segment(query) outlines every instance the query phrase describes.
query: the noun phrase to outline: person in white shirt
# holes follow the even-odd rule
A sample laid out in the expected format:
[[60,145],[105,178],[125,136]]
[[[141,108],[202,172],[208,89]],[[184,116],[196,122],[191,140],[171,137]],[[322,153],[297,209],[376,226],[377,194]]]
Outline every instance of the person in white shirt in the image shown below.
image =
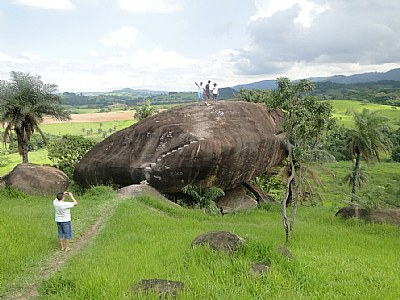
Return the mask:
[[213,86],[212,92],[213,96],[213,100],[214,104],[216,104],[218,95],[219,95],[219,91],[217,85],[217,83],[214,83]]
[[[57,224],[58,232],[58,238],[60,242],[61,250],[70,251],[70,240],[72,237],[71,214],[70,211],[71,208],[78,204],[74,197],[72,193],[67,191],[65,192],[61,192],[57,194],[56,199],[54,199],[53,204],[55,211],[55,220]],[[64,201],[66,195],[71,198],[72,202],[68,201]]]

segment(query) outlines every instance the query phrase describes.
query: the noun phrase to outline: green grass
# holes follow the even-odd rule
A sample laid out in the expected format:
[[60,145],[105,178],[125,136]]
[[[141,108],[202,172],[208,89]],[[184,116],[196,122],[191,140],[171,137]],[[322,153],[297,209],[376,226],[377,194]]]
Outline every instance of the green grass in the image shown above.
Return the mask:
[[[122,129],[130,126],[136,122],[135,120],[125,120],[123,121],[99,122],[66,123],[62,123],[46,124],[41,125],[40,127],[45,134],[57,135],[61,136],[67,133],[73,135],[82,135],[86,137],[93,138],[102,138],[102,134],[97,133],[99,128],[100,128],[107,133],[107,136],[113,133]],[[93,134],[89,135],[86,133],[91,129],[93,130]]]
[[[381,299],[394,299],[400,292],[398,249],[400,245],[398,226],[367,224],[355,221],[345,222],[334,217],[334,211],[323,207],[313,208],[301,207],[293,239],[289,247],[295,258],[290,260],[280,254],[276,248],[284,242],[284,234],[281,226],[279,206],[224,216],[207,216],[200,212],[151,205],[144,197],[122,201],[93,243],[79,255],[74,257],[62,271],[41,285],[41,297],[49,299],[155,299],[154,295],[140,296],[131,293],[132,286],[143,279],[159,278],[182,281],[186,286],[185,291],[179,294],[179,299]],[[201,247],[191,248],[191,242],[197,236],[210,230],[227,230],[246,238],[247,245],[231,256]],[[250,263],[270,261],[272,270],[269,275],[256,278],[249,274]]]
[[[57,238],[57,228],[54,219],[54,209],[51,203],[55,197],[40,197],[30,196],[22,192],[10,189],[0,189],[0,240],[0,299],[6,294],[19,290],[24,286],[38,280],[35,276],[45,261],[53,254],[58,251],[59,245]],[[89,226],[99,217],[100,212],[115,195],[111,188],[97,187],[82,195],[75,195],[80,204],[71,211],[74,236],[73,241],[84,233]]]
[[[52,198],[34,197],[16,191],[0,190],[0,292],[0,298],[19,290],[29,283],[38,282],[40,299],[155,299],[154,295],[138,296],[131,293],[132,286],[144,279],[158,278],[183,281],[187,288],[178,299],[394,299],[400,292],[400,281],[398,251],[400,244],[400,227],[391,225],[369,224],[357,220],[344,221],[333,216],[349,188],[340,184],[338,178],[346,173],[348,161],[331,165],[337,177],[325,176],[324,206],[310,207],[300,207],[297,220],[289,248],[295,258],[291,261],[277,252],[277,246],[284,244],[284,237],[279,206],[262,206],[257,210],[222,216],[207,215],[200,211],[171,207],[148,197],[129,198],[121,201],[113,201],[115,194],[109,189],[100,186],[76,197],[80,203],[72,212],[75,237],[79,237],[105,209],[111,214],[92,241],[79,253],[68,261],[64,268],[49,279],[41,282],[37,275],[41,265],[58,251],[52,204]],[[196,236],[212,230],[224,230],[233,232],[247,239],[247,245],[231,256],[201,247],[192,248],[191,243]],[[373,185],[397,186],[400,164],[384,163],[369,166]],[[270,274],[256,278],[249,274],[250,263],[268,261],[272,264]]]
[[[398,195],[400,194],[400,180],[399,176],[400,172],[400,163],[393,163],[387,162],[367,164],[363,160],[360,165],[368,173],[369,181],[367,185],[357,190],[357,194],[363,198],[374,202],[378,205],[400,207],[400,199]],[[320,190],[322,198],[326,205],[330,203],[337,207],[345,205],[343,201],[350,201],[351,187],[344,183],[343,179],[347,173],[349,173],[352,167],[352,161],[339,161],[341,162],[330,163],[325,165],[331,171],[329,172],[321,171],[319,174],[320,178],[324,184],[324,188]],[[372,195],[373,199],[369,199]]]
[[373,111],[377,110],[380,114],[388,119],[387,124],[391,126],[394,130],[400,126],[400,108],[398,108],[386,105],[382,105],[370,103],[366,103],[358,101],[344,100],[332,100],[328,102],[332,104],[334,111],[334,116],[338,119],[340,123],[349,128],[353,128],[353,120],[352,116],[351,111],[360,111],[364,109],[364,108]]
[[[11,153],[13,154],[1,155],[0,162],[0,176],[3,176],[7,174],[17,165],[21,163],[22,163],[22,159],[20,155],[17,153]],[[29,152],[29,159],[30,163],[38,164],[43,165],[51,165],[52,162],[48,159],[47,154],[47,150],[45,149],[40,149],[40,150]]]

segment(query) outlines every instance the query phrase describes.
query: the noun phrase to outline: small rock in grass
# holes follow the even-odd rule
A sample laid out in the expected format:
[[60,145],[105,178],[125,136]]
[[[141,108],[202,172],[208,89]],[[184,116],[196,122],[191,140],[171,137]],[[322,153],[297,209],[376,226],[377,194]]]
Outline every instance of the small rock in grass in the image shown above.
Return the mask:
[[132,292],[137,293],[143,291],[146,295],[149,291],[153,291],[159,294],[160,299],[166,298],[164,299],[176,298],[178,292],[184,289],[184,283],[177,281],[168,280],[160,279],[154,278],[156,279],[150,279],[142,280],[137,284],[132,287]]

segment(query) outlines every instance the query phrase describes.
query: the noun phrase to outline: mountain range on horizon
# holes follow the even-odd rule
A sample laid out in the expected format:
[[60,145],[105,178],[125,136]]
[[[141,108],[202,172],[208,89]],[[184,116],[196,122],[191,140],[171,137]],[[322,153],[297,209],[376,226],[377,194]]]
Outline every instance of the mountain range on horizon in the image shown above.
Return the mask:
[[[313,82],[329,82],[341,84],[347,84],[362,83],[384,81],[390,81],[388,80],[396,81],[400,81],[400,68],[396,68],[390,70],[386,72],[371,72],[358,74],[348,75],[337,75],[326,77],[311,77],[306,79],[310,80]],[[242,84],[231,87],[233,89],[238,91],[242,88],[247,89],[262,89],[260,90],[268,89],[272,89],[276,88],[276,80],[264,80],[246,84]]]
[[[321,82],[330,82],[340,84],[349,84],[373,82],[386,81],[400,81],[400,68],[396,68],[385,72],[371,72],[349,75],[335,75],[327,77],[314,77],[304,78],[316,83]],[[276,80],[263,80],[260,81],[228,87],[221,87],[220,90],[231,90],[238,91],[242,88],[247,89],[259,89],[263,90],[268,89],[276,89]],[[105,94],[140,94],[141,96],[158,95],[174,93],[176,92],[171,92],[159,90],[142,89],[126,88],[105,92]],[[93,95],[104,94],[104,92],[88,92],[82,94],[89,95]]]

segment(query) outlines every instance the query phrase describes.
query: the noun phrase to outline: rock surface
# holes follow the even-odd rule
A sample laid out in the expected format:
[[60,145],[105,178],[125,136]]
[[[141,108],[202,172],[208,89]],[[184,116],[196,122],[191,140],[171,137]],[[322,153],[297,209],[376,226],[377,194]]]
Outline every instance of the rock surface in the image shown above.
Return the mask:
[[98,144],[82,158],[74,173],[74,181],[83,186],[113,183],[120,186],[126,186],[147,180],[151,186],[162,192],[169,193],[179,193],[184,186],[191,184],[204,188],[215,186],[225,190],[234,188],[277,165],[287,156],[283,142],[284,136],[282,132],[283,113],[279,111],[269,113],[264,105],[237,101],[221,101],[217,105],[201,106],[194,104],[176,107],[147,118],[130,127],[115,133]]
[[208,245],[211,249],[216,250],[224,251],[229,253],[237,250],[239,246],[244,244],[245,240],[237,235],[236,234],[224,231],[213,231],[206,233],[199,236],[192,242],[192,246],[195,245]]
[[171,201],[165,197],[155,189],[152,187],[148,185],[143,184],[139,184],[137,185],[132,185],[124,187],[118,190],[117,194],[121,197],[133,197],[145,195],[151,196],[153,198],[160,200],[161,202],[174,207],[181,208],[181,206],[180,205],[176,203]]
[[368,219],[369,217],[369,213],[366,209],[355,206],[347,206],[339,209],[335,216],[340,217],[345,219],[353,217],[363,219]]
[[256,200],[250,196],[246,194],[245,190],[241,187],[231,189],[225,192],[225,196],[218,199],[216,203],[217,207],[228,213],[230,212],[234,212],[242,210],[246,210],[253,209],[257,208],[258,204]]
[[178,292],[184,290],[184,284],[183,282],[168,280],[160,279],[154,278],[156,279],[151,279],[141,280],[139,283],[132,287],[132,292],[137,293],[144,292],[144,294],[148,294],[151,290],[159,295],[159,299],[176,299]]
[[400,209],[398,208],[387,208],[383,209],[375,209],[370,212],[370,218],[369,216],[370,221],[378,223],[380,223],[395,224],[400,225]]
[[370,212],[365,209],[353,206],[349,207],[344,207],[339,210],[335,215],[344,218],[348,218],[353,217],[367,221],[378,223],[382,223],[400,225],[400,208],[388,208],[372,209]]
[[33,195],[57,195],[55,194],[66,190],[68,186],[68,178],[66,174],[56,168],[27,163],[23,163],[18,165],[8,174],[1,178],[1,185],[5,187],[12,187]]

